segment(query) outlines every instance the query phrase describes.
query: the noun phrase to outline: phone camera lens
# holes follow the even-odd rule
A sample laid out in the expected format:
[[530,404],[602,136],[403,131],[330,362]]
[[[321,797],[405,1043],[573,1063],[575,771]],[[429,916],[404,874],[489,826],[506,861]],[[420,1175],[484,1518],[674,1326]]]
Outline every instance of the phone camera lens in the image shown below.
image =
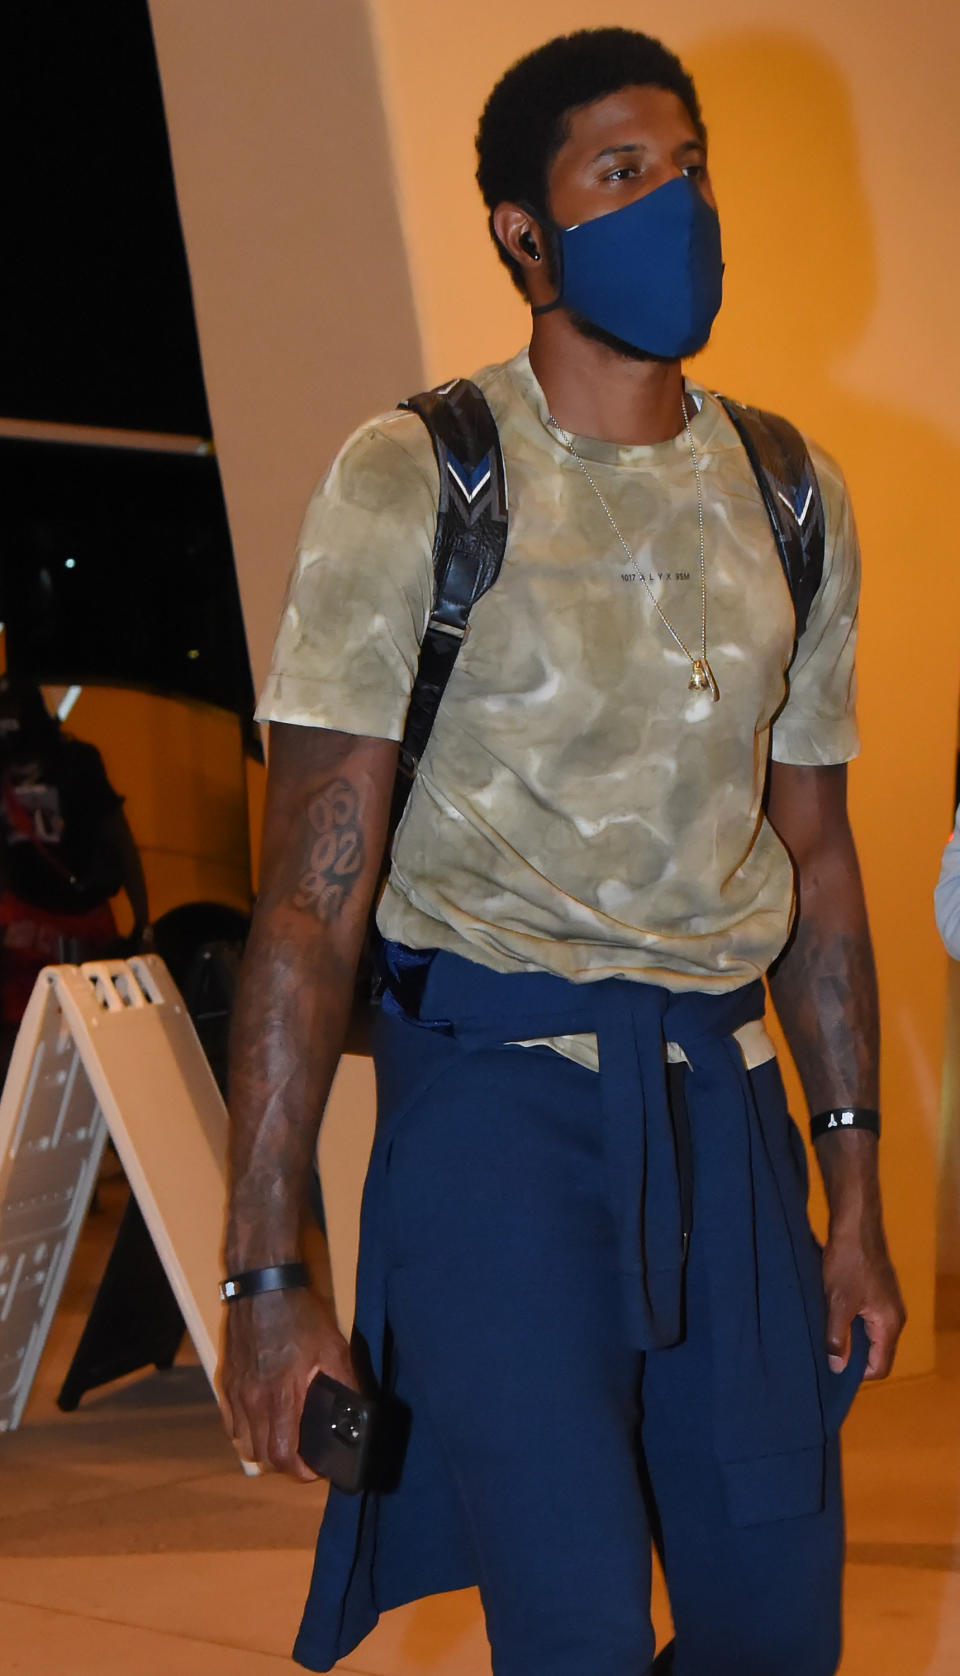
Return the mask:
[[344,1402],[338,1406],[334,1413],[332,1421],[332,1429],[341,1440],[351,1444],[356,1444],[361,1436],[361,1412],[355,1406]]

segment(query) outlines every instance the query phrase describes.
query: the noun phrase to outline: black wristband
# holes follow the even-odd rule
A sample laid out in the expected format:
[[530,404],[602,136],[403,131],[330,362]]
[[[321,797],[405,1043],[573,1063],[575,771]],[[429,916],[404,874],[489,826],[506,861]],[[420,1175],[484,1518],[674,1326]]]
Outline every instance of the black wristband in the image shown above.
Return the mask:
[[810,1132],[812,1141],[816,1141],[825,1134],[853,1129],[866,1130],[879,1137],[880,1133],[880,1114],[878,1110],[851,1106],[844,1106],[830,1109],[812,1116],[810,1122]]
[[240,1298],[274,1290],[305,1288],[309,1286],[309,1274],[305,1264],[298,1261],[248,1270],[226,1278],[219,1287],[221,1301],[229,1303]]

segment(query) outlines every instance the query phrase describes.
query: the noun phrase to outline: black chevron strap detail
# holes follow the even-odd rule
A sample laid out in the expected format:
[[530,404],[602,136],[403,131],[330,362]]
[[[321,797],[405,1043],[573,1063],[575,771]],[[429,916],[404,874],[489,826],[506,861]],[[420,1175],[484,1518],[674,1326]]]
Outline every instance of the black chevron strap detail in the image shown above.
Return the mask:
[[741,404],[721,395],[719,399],[738,432],[757,481],[794,605],[797,641],[803,633],[823,575],[825,547],[825,518],[820,486],[807,448],[800,431],[780,416]]
[[480,389],[469,380],[461,379],[409,398],[400,405],[419,415],[431,437],[439,473],[439,499],[434,551],[436,587],[433,616],[452,627],[465,629],[471,606],[492,584],[499,572],[506,541],[507,497],[504,465],[496,421]]
[[460,379],[409,398],[400,404],[419,416],[430,434],[439,472],[438,514],[433,554],[435,581],[433,606],[423,641],[418,669],[409,704],[391,816],[391,831],[399,821],[435,720],[442,696],[466,635],[471,608],[498,578],[506,546],[508,517],[506,477],[497,424],[480,389],[472,381]]

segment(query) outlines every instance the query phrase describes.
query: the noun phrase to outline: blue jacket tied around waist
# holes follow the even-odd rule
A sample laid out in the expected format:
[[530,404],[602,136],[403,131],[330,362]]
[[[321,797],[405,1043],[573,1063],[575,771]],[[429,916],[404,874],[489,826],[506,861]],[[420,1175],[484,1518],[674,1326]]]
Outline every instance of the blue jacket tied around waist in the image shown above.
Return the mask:
[[[749,1072],[733,1032],[765,1012],[760,981],[726,994],[681,993],[618,977],[579,985],[545,973],[500,974],[452,955],[386,945],[389,984],[375,1043],[380,1111],[363,1204],[355,1327],[376,1377],[403,1399],[403,1347],[391,1357],[387,1305],[388,1256],[384,1228],[391,1142],[420,1095],[441,1082],[455,1108],[459,1080],[470,1073],[469,1056],[512,1042],[571,1034],[596,1033],[607,1193],[616,1232],[625,1335],[639,1353],[666,1350],[683,1339],[687,1199],[665,1064],[665,1042],[679,1043],[687,1058],[682,1095],[691,1126],[709,1125],[714,1169],[699,1189],[696,1237],[706,1252],[710,1276],[715,1447],[732,1523],[744,1525],[814,1513],[822,1505],[825,1443],[837,1430],[864,1368],[867,1345],[860,1331],[845,1375],[827,1370],[819,1254],[806,1219],[803,1150],[789,1119],[775,1061]],[[312,1669],[328,1669],[370,1631],[380,1612],[412,1599],[474,1584],[476,1569],[463,1519],[435,1444],[414,1413],[409,1449],[396,1490],[352,1498],[331,1490],[318,1543],[313,1582],[294,1656]]]

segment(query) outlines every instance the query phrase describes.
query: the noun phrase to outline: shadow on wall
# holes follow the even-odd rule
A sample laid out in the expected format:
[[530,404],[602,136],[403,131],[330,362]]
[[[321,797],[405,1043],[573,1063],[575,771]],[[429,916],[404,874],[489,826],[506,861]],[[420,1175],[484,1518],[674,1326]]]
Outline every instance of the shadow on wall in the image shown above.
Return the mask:
[[[883,288],[892,278],[878,269],[852,99],[842,73],[820,47],[792,33],[767,31],[703,40],[687,53],[711,128],[713,172],[724,228],[728,281],[725,305],[704,366],[722,389],[735,365],[736,395],[789,414],[843,463],[856,509],[864,558],[859,673],[864,756],[851,775],[851,798],[877,953],[884,1021],[885,1157],[890,1235],[914,1320],[920,1330],[930,1322],[930,1190],[940,1112],[942,1035],[946,963],[934,926],[932,893],[951,820],[956,747],[960,574],[946,488],[959,480],[960,453],[946,428],[937,423],[936,389],[930,391],[929,419],[895,405],[907,386],[903,363],[910,356],[909,297],[892,300]],[[955,1027],[942,1152],[941,1208],[943,1261],[960,1260],[960,1228],[951,1224],[960,1204],[960,1027]],[[935,171],[926,171],[908,205],[902,179],[884,188],[936,228],[942,188]],[[919,1676],[936,1652],[937,1628],[933,1612],[918,1630],[909,1673]],[[870,395],[862,388],[866,347]],[[725,200],[725,179],[738,184]]]
[[[901,1128],[885,1142],[888,1165],[920,1183],[930,1179],[939,1121],[945,962],[933,924],[932,891],[952,814],[960,577],[943,485],[957,482],[960,453],[931,406],[930,420],[855,388],[843,364],[867,339],[875,356],[870,385],[904,390],[902,362],[911,352],[903,306],[894,310],[882,293],[851,96],[842,74],[820,47],[790,32],[768,31],[704,39],[687,53],[711,128],[713,173],[724,226],[728,291],[714,340],[702,363],[707,381],[725,388],[735,365],[735,395],[787,413],[841,461],[851,487],[864,555],[860,657],[860,709],[865,752],[851,774],[851,798],[877,951],[885,1020],[884,1101]],[[929,1231],[912,1221],[907,1197],[891,1203],[891,1233],[906,1273]],[[931,172],[916,182],[916,194],[928,194],[931,226],[937,226],[940,186]],[[917,1326],[930,1299],[909,1299]],[[753,191],[724,192],[725,181],[753,183]]]
[[[684,54],[694,74],[710,130],[712,170],[720,201],[729,282],[712,349],[722,353],[728,342],[735,345],[738,364],[766,385],[779,384],[795,406],[818,402],[826,414],[833,405],[823,391],[838,356],[855,345],[869,324],[877,293],[874,239],[860,165],[853,109],[844,77],[822,49],[795,35],[773,31],[707,40]],[[723,195],[726,180],[754,183],[754,192]]]
[[[736,395],[786,411],[841,461],[853,494],[865,558],[861,684],[866,756],[856,773],[854,804],[877,812],[881,784],[888,798],[918,812],[934,802],[932,828],[891,824],[879,849],[875,837],[865,846],[867,867],[876,875],[890,862],[907,863],[933,940],[931,892],[943,843],[950,828],[958,661],[955,625],[960,611],[960,582],[943,486],[956,482],[960,453],[947,431],[936,423],[936,393],[932,391],[930,421],[854,390],[844,376],[843,359],[873,326],[878,294],[874,242],[849,91],[836,66],[821,49],[793,33],[760,32],[703,41],[685,55],[692,66],[710,123],[728,269],[727,297],[705,365],[736,364]],[[875,383],[882,387],[884,367],[910,356],[909,330],[901,314],[898,333],[878,349]],[[915,183],[936,216],[942,190],[933,170]],[[908,879],[896,924],[907,941],[912,924]],[[726,179],[754,182],[753,193],[723,196]],[[927,741],[948,747],[935,759],[923,749]],[[914,685],[915,703],[904,693],[907,680]]]
[[[703,361],[711,369],[736,361],[737,395],[787,412],[840,460],[851,485],[865,556],[861,690],[868,756],[857,775],[876,814],[871,774],[906,808],[923,808],[933,780],[938,807],[933,831],[890,833],[890,840],[905,845],[931,927],[930,898],[940,850],[950,828],[957,635],[951,628],[943,640],[943,668],[935,670],[938,635],[929,613],[933,590],[937,590],[937,622],[957,622],[960,588],[943,485],[957,481],[960,451],[939,424],[855,392],[844,379],[843,359],[866,334],[878,300],[875,249],[848,87],[826,53],[798,35],[765,32],[700,42],[688,54],[710,122],[729,280],[715,339]],[[944,701],[931,726],[949,747],[936,762],[918,750],[923,688]],[[883,360],[909,357],[905,327],[885,348]],[[931,174],[915,184],[936,208],[941,189]],[[724,178],[753,182],[755,191],[724,196]],[[905,702],[904,679],[915,680],[918,705]],[[930,843],[930,853],[920,857],[913,846],[918,837]]]

